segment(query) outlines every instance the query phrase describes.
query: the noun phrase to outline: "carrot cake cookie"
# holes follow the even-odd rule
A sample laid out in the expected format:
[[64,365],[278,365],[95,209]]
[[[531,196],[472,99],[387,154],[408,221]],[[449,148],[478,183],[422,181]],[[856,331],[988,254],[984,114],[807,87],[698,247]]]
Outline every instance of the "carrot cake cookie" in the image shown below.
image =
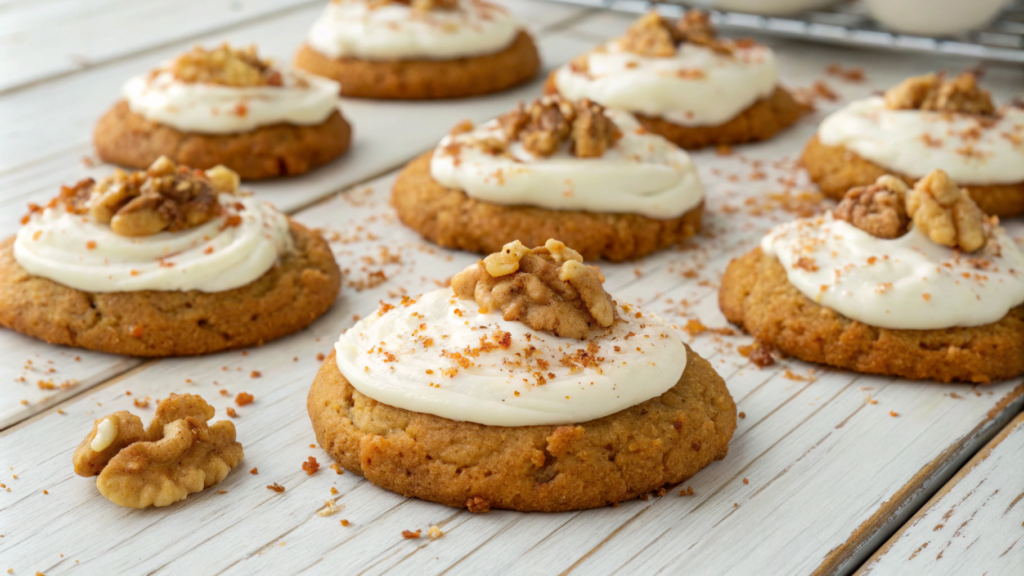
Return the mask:
[[725,454],[736,425],[736,408],[723,380],[708,363],[685,345],[673,327],[653,313],[615,302],[604,290],[600,270],[583,264],[580,254],[553,240],[533,250],[516,241],[452,278],[452,286],[383,306],[343,334],[315,378],[306,405],[319,442],[342,466],[389,490],[481,513],[492,507],[526,511],[559,511],[598,507],[633,498],[684,480]]
[[303,328],[332,306],[340,286],[341,273],[325,240],[318,234],[293,221],[273,207],[237,190],[238,175],[220,166],[204,172],[190,169],[162,157],[145,172],[127,173],[119,170],[97,182],[89,178],[63,190],[45,207],[33,206],[16,236],[0,243],[0,325],[54,343],[128,355],[152,357],[201,354],[260,344]]
[[153,71],[130,79],[122,90],[123,99],[101,118],[93,135],[99,157],[108,162],[134,168],[144,169],[161,156],[201,170],[224,164],[245,179],[258,179],[301,174],[339,157],[350,147],[351,128],[339,111],[338,83],[299,71],[285,73],[257,55],[255,48],[237,49],[224,45],[210,50],[198,46]]
[[602,257],[615,261],[637,258],[688,239],[700,229],[703,192],[696,170],[687,154],[667,140],[646,130],[630,113],[605,108],[587,100],[573,102],[550,95],[480,126],[460,125],[440,142],[435,150],[415,160],[402,171],[393,189],[392,202],[402,222],[439,245],[487,254],[500,250],[504,244],[516,239],[537,246],[552,236],[562,238],[589,260]]
[[729,264],[720,288],[720,306],[726,317],[759,339],[794,357],[862,372],[911,378],[982,383],[1024,375],[1024,255],[993,217],[985,217],[969,195],[941,171],[934,171],[910,189],[901,179],[886,175],[870,186],[851,189],[833,213],[778,226],[762,240],[760,247]]
[[769,48],[749,40],[719,39],[706,14],[692,9],[680,21],[672,23],[655,12],[649,13],[631,26],[624,37],[613,40],[555,70],[548,79],[547,91],[571,99],[587,98],[602,105],[632,112],[646,128],[665,137],[687,150],[712,145],[727,145],[767,139],[794,123],[807,110],[779,85],[775,56]]
[[898,175],[910,184],[937,168],[946,171],[952,179],[968,190],[979,207],[986,213],[1004,217],[1024,214],[1024,110],[1014,105],[995,108],[988,92],[979,88],[974,75],[966,73],[950,79],[936,73],[910,78],[883,94],[852,102],[825,119],[803,153],[803,162],[811,177],[827,195],[839,200],[850,187],[869,185],[885,173]]
[[340,82],[343,96],[390,99],[419,99],[458,98],[498,92],[528,81],[536,75],[540,65],[537,49],[531,37],[506,9],[484,0],[333,0],[314,25],[295,59],[296,67]]

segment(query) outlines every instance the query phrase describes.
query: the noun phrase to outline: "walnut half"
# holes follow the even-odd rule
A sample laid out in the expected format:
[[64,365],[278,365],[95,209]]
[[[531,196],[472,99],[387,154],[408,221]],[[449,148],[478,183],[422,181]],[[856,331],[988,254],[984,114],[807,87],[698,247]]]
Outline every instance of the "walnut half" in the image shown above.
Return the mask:
[[213,49],[206,49],[200,46],[195,46],[189,51],[177,57],[170,65],[170,71],[178,81],[189,83],[213,84],[234,87],[280,86],[284,83],[281,73],[273,68],[271,62],[259,57],[255,46],[250,46],[244,49],[233,48],[226,43]]
[[905,205],[905,199],[908,189],[907,185],[900,179],[890,175],[883,175],[873,185],[853,188],[848,191],[833,213],[836,219],[844,220],[876,237],[888,239],[893,239],[901,236],[907,232],[910,220]]
[[913,109],[929,111],[953,112],[980,115],[992,115],[996,112],[989,92],[978,87],[976,75],[966,72],[950,80],[945,79],[944,74],[930,74],[908,78],[885,93],[886,107],[896,110],[903,109]]
[[73,457],[74,469],[77,474],[88,477],[98,475],[97,486],[103,496],[118,505],[135,508],[158,507],[172,504],[221,481],[239,464],[243,457],[242,445],[235,440],[235,427],[228,421],[206,424],[214,416],[215,410],[199,396],[172,394],[160,403],[147,431],[138,417],[123,411],[95,420],[93,428],[76,450]]
[[501,310],[506,321],[520,321],[533,329],[547,331],[562,337],[584,339],[593,328],[609,328],[615,320],[615,304],[603,287],[604,278],[597,268],[584,265],[580,254],[556,240],[548,240],[543,247],[529,249],[517,240],[505,245],[502,250],[467,268],[452,279],[452,288],[459,298],[475,300],[483,311]]
[[[585,99],[573,102],[554,95],[537,99],[527,107],[520,103],[515,110],[501,116],[498,120],[508,142],[521,141],[527,151],[538,157],[548,157],[556,153],[564,142],[570,142],[570,150],[575,156],[587,158],[600,157],[622,137],[621,132],[612,120],[606,116],[604,107]],[[476,143],[489,149],[490,143],[486,141]]]
[[917,182],[906,198],[906,209],[915,226],[927,235],[933,242],[958,249],[964,252],[973,252],[985,246],[987,242],[986,220],[984,214],[975,203],[967,191],[962,189],[941,170],[935,170]]
[[684,16],[674,24],[655,11],[649,12],[633,23],[619,42],[622,49],[639,55],[651,57],[670,57],[676,54],[677,47],[684,42],[701,45],[723,54],[732,54],[733,50],[729,42],[720,40],[706,12],[690,8]]

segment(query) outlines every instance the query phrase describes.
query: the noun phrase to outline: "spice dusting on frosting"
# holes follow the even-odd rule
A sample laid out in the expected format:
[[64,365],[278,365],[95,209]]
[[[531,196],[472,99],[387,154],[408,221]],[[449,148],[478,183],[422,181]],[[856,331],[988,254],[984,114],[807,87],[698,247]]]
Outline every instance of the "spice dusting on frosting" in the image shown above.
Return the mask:
[[236,193],[239,183],[238,175],[225,167],[218,166],[204,172],[177,165],[166,157],[160,157],[147,170],[129,173],[119,169],[97,182],[90,178],[82,180],[72,187],[62,187],[59,199],[74,213],[89,214],[95,222],[110,225],[111,230],[118,235],[131,237],[148,236],[163,231],[176,232],[197,227],[222,214],[222,207],[217,197],[220,193]]
[[506,138],[505,142],[492,139],[474,142],[494,153],[503,153],[511,142],[520,141],[525,149],[535,156],[546,157],[554,155],[565,142],[569,142],[572,155],[584,158],[600,157],[621,138],[622,134],[613,121],[605,115],[604,107],[585,99],[573,102],[556,96],[548,96],[536,100],[527,108],[521,102],[515,110],[500,117],[499,121]]
[[548,240],[544,246],[530,249],[518,241],[507,244],[503,249],[461,272],[452,279],[452,288],[458,298],[475,300],[482,312],[501,309],[504,320],[521,322],[533,329],[550,332],[562,337],[584,339],[592,328],[609,328],[615,320],[615,304],[603,287],[604,278],[597,268],[584,265],[579,254],[556,240]]
[[967,253],[976,251],[986,246],[988,234],[986,218],[966,190],[959,188],[943,170],[935,170],[917,182],[912,190],[901,179],[885,174],[870,186],[853,188],[845,196],[832,214],[836,219],[845,221],[878,238],[893,239],[904,235],[909,229],[911,222],[935,243],[955,248]]
[[719,53],[732,54],[731,44],[717,38],[717,32],[711,24],[707,14],[698,10],[688,10],[684,17],[673,24],[655,11],[651,11],[632,24],[620,42],[623,49],[640,55],[652,57],[670,57],[676,54],[677,47],[684,42],[705,46]]
[[930,74],[908,78],[885,93],[885,103],[888,108],[896,110],[907,109],[961,113],[988,116],[995,115],[995,109],[989,92],[978,87],[976,75],[966,71],[952,79],[946,79],[944,74]]
[[234,87],[283,86],[282,74],[272,67],[272,63],[259,57],[255,46],[252,45],[244,49],[233,48],[226,43],[212,49],[206,49],[200,46],[195,46],[188,52],[176,58],[171,64],[169,70],[177,80],[186,83],[195,83],[212,84]]

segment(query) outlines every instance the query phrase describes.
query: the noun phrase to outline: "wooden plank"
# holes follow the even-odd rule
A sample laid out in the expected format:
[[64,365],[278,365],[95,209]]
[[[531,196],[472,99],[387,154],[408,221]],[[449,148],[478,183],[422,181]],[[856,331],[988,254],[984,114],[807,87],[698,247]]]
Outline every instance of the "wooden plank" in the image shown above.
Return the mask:
[[[86,2],[59,0],[43,2],[20,2],[1,7],[4,16],[0,23],[0,93],[88,69],[164,46],[199,40],[203,37],[245,24],[268,22],[299,12],[306,14],[305,25],[306,29],[327,2],[323,0],[221,0],[212,2],[201,0],[151,0],[143,3],[126,0],[105,0]],[[544,26],[583,12],[582,8],[560,5],[547,5],[531,0],[511,0],[505,3],[527,23],[537,26]],[[287,37],[294,49],[303,35]]]
[[[354,124],[356,136],[353,147],[345,157],[305,176],[244,185],[261,197],[289,213],[347,187],[390,170],[431,147],[456,123],[464,119],[483,121],[512,108],[517,101],[530,98],[539,90],[542,79],[533,83],[499,95],[455,101],[408,103],[349,100],[342,105],[345,113]],[[0,429],[26,418],[57,402],[82,391],[119,372],[138,364],[138,360],[55,347],[8,331],[0,331],[0,357],[11,360],[0,365]],[[0,175],[0,237],[15,234],[28,202],[44,203],[55,195],[61,184],[71,183],[87,175],[100,176],[113,169],[105,164],[88,168],[78,160],[89,151],[88,144],[79,144]],[[84,101],[106,99],[94,86],[115,68],[119,79],[125,75],[126,62],[113,67],[91,71],[38,88],[48,97],[40,105],[52,104],[66,90],[77,91]],[[563,62],[585,47],[581,40],[553,34],[539,41],[546,61],[553,64]],[[272,31],[282,28],[306,26],[303,13],[241,30],[239,34],[280,40]],[[22,369],[29,358],[38,363],[51,363],[57,374],[65,374],[55,389],[39,389],[37,376]],[[16,95],[24,105],[32,104],[32,98],[20,98],[37,88]],[[68,133],[68,124],[54,127],[54,133]],[[72,378],[78,383],[61,389],[59,384]],[[17,146],[16,140],[6,139],[0,146]],[[144,68],[139,62],[132,60],[131,64]],[[29,111],[19,110],[18,117]]]
[[915,574],[945,575],[974,574],[1008,574],[1019,572],[1024,565],[1024,525],[1021,508],[1024,497],[1024,479],[1021,457],[1024,452],[1024,414],[1020,414],[977,454],[860,569],[856,575]]

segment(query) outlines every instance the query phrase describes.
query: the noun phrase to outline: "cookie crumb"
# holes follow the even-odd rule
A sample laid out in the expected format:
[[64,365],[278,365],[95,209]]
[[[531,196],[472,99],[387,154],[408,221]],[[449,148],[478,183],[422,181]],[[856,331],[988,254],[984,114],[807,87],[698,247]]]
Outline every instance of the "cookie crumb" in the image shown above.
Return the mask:
[[346,527],[350,526],[351,523],[346,519],[342,519],[340,522],[341,526]]
[[286,488],[282,486],[275,482],[275,483],[265,486],[269,489],[275,492],[280,493],[284,492]]
[[472,513],[485,513],[490,511],[490,503],[485,499],[478,497],[472,497],[466,500],[466,508]]
[[257,475],[258,473],[258,469],[259,468],[255,467],[248,472],[253,475]]
[[408,539],[416,539],[420,538],[421,534],[421,530],[417,530],[414,532],[407,530],[403,530],[402,533],[403,538]]
[[693,491],[692,487],[688,487],[684,490],[680,490],[679,492],[679,496],[690,496],[694,495],[694,491]]
[[[252,394],[245,392],[240,392],[236,397],[235,401],[238,406],[243,406],[251,403],[254,401],[254,397]],[[227,391],[222,391],[223,393]]]
[[312,475],[319,470],[320,466],[315,457],[309,456],[307,459],[307,461],[302,463],[301,467],[308,475]]
[[898,413],[894,411],[890,410],[888,414],[892,417],[898,417]]
[[429,528],[428,535],[431,539],[435,539],[440,538],[444,534],[440,528],[435,525],[433,525]]

